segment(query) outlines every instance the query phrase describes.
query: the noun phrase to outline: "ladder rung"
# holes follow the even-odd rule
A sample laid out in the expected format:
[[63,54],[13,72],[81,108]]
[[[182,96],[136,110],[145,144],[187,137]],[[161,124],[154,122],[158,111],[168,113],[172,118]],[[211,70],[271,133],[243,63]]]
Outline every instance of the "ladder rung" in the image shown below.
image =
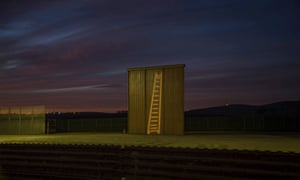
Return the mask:
[[158,133],[159,132],[158,129],[151,129],[150,133]]
[[160,132],[157,130],[152,130],[154,131],[149,131],[150,134],[154,133],[157,134]]
[[154,124],[150,124],[150,127],[158,127],[158,123]]

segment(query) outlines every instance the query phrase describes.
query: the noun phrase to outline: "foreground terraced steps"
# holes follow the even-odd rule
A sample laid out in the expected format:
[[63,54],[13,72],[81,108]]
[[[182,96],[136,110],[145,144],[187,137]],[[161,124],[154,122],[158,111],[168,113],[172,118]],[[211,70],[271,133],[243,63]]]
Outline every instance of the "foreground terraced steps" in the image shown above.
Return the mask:
[[123,179],[134,179],[138,180],[143,179],[159,179],[163,180],[174,179],[252,179],[300,179],[300,154],[296,153],[268,152],[228,150],[206,149],[167,148],[155,147],[117,146],[113,145],[68,145],[34,144],[0,144],[0,179],[65,179]]

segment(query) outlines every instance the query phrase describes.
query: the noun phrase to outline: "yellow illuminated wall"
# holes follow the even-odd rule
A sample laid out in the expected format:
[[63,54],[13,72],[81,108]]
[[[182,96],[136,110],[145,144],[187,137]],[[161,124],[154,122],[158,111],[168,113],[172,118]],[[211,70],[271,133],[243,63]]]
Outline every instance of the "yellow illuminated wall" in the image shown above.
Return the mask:
[[184,132],[184,69],[185,65],[180,64],[178,65],[173,65],[150,67],[136,68],[132,68],[128,69],[128,132],[135,134],[147,134],[147,129],[153,88],[154,76],[156,71],[161,71],[163,75],[162,80],[161,121],[160,125],[161,130],[160,134],[169,134],[182,135]]

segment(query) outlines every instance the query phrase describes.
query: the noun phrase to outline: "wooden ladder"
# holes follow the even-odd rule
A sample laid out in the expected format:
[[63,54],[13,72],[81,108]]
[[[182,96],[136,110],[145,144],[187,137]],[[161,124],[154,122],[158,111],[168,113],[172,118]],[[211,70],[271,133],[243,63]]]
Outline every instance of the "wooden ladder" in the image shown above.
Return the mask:
[[162,71],[156,71],[154,75],[154,79],[153,86],[152,95],[149,113],[147,130],[147,134],[160,134],[161,116],[161,110],[162,92]]

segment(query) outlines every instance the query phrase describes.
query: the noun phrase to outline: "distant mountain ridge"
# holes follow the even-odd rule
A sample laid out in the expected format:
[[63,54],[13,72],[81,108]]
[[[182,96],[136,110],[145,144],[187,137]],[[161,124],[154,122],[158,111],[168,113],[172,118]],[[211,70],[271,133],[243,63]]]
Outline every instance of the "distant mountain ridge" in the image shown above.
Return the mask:
[[187,111],[185,113],[186,116],[219,116],[250,115],[271,115],[276,116],[276,115],[280,116],[285,115],[283,116],[300,117],[300,101],[281,101],[283,102],[278,102],[269,104],[261,105],[250,105],[236,104],[221,106],[206,108]]

